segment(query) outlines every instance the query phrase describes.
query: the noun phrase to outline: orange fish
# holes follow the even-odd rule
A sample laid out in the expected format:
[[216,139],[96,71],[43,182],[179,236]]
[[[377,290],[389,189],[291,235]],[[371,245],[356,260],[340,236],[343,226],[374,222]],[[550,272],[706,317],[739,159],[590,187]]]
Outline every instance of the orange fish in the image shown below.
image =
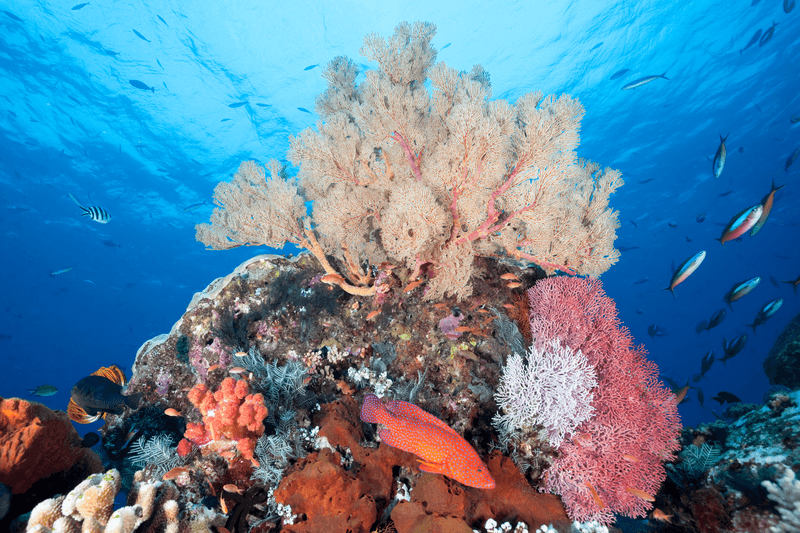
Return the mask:
[[637,457],[630,455],[624,454],[623,453],[622,458],[626,461],[634,463],[639,461]]
[[189,473],[189,470],[183,467],[175,467],[163,475],[162,480],[171,480],[185,473]]
[[380,314],[380,310],[375,310],[371,312],[366,316],[366,320],[370,320],[374,318],[379,314]]
[[635,496],[649,502],[654,502],[655,498],[648,493],[638,489],[629,487],[625,487],[626,491]]
[[661,510],[657,508],[653,511],[653,518],[660,521],[665,521],[671,523],[672,514],[668,515],[666,514]]
[[512,283],[508,283],[507,286],[508,288],[513,289],[518,288],[522,286],[522,283],[518,282],[510,282]]
[[220,365],[218,364],[212,364],[207,370],[207,372],[211,372],[220,368]]
[[403,292],[406,293],[412,291],[423,283],[423,280],[418,280],[409,284],[405,287]]
[[239,366],[229,369],[229,373],[234,374],[239,374],[247,372],[246,368],[238,367]]
[[367,394],[364,398],[361,411],[361,420],[368,423],[378,423],[387,427],[379,432],[382,442],[411,453],[420,457],[419,469],[425,472],[442,474],[468,486],[487,489],[495,488],[496,484],[487,467],[470,444],[445,423],[414,404],[397,400],[384,403],[375,394]]
[[243,494],[244,491],[233,484],[227,484],[223,486],[223,490],[228,492],[230,493]]
[[687,385],[682,388],[676,393],[676,404],[680,404],[682,402],[686,395],[689,389],[689,385]]
[[164,412],[167,416],[176,417],[182,417],[183,415],[179,412],[173,408],[167,408]]
[[757,234],[766,222],[773,205],[775,192],[776,192],[785,185],[783,185],[776,187],[773,179],[771,186],[771,189],[767,195],[763,198],[761,203],[762,207],[762,213],[750,232],[751,237]]
[[601,499],[595,488],[589,483],[585,481],[585,486],[589,489],[593,499],[596,505],[601,509],[605,508],[605,505]]
[[500,276],[500,278],[504,280],[507,280],[518,281],[519,279],[515,274],[511,273],[506,273]]

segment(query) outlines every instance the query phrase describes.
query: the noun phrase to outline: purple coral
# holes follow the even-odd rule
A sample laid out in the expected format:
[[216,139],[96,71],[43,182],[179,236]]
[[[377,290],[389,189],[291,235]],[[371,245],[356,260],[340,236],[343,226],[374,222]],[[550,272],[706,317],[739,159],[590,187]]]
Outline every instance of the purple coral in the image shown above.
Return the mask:
[[439,321],[439,327],[447,338],[451,340],[456,340],[461,336],[461,332],[456,331],[456,329],[464,318],[463,314],[456,315],[452,314]]

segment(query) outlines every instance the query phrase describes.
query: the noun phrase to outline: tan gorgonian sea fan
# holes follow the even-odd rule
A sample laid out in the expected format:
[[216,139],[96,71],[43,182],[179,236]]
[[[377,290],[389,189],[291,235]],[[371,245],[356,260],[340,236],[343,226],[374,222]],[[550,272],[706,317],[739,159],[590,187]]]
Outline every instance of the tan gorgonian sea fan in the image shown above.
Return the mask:
[[[540,266],[546,271],[599,276],[620,258],[613,245],[619,225],[618,213],[608,207],[609,196],[624,183],[619,172],[577,158],[582,105],[567,95],[544,97],[542,93],[525,94],[514,104],[492,98],[488,72],[476,65],[469,74],[435,62],[436,52],[429,44],[436,31],[433,23],[400,23],[389,40],[372,33],[366,37],[360,52],[379,66],[365,73],[366,80],[357,85],[358,68],[346,56],[333,59],[322,72],[329,86],[315,101],[320,123],[290,139],[289,160],[301,170],[294,179],[287,178],[277,161],[269,162],[270,178],[256,162],[243,162],[232,182],[218,184],[214,196],[217,205],[210,223],[197,225],[197,239],[215,250],[245,245],[281,246],[288,241],[307,249],[321,262],[329,281],[354,294],[370,295],[377,291],[373,283],[379,264],[407,266],[415,276],[428,264],[429,279],[425,297],[434,301],[450,294],[462,299],[470,295],[475,256],[503,256]],[[312,201],[313,213],[306,215],[305,201]],[[432,92],[424,86],[429,79]]]

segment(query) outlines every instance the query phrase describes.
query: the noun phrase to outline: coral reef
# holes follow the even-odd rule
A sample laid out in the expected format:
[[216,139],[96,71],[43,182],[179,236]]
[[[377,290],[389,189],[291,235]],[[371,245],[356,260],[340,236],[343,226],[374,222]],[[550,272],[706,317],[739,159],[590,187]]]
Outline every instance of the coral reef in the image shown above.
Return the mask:
[[692,533],[711,533],[782,532],[797,531],[800,515],[798,483],[793,474],[800,466],[800,389],[792,392],[775,392],[768,397],[764,405],[749,404],[728,409],[720,420],[710,424],[702,424],[696,429],[684,428],[681,438],[684,448],[677,463],[668,466],[668,478],[654,503],[672,517],[672,524],[664,524],[662,530]]
[[[426,299],[439,301],[446,296],[469,297],[479,270],[476,258],[499,255],[538,265],[547,270],[598,276],[620,258],[612,243],[619,225],[617,213],[608,208],[608,197],[623,183],[620,172],[576,158],[583,107],[567,95],[546,97],[538,92],[521,96],[515,104],[493,99],[488,73],[476,65],[469,74],[435,61],[437,52],[430,44],[436,29],[432,23],[399,24],[389,41],[375,34],[367,35],[360,53],[378,64],[378,69],[366,71],[366,81],[357,86],[358,67],[348,57],[336,57],[322,71],[329,87],[317,98],[316,109],[321,118],[316,131],[309,129],[292,138],[288,158],[301,169],[296,179],[287,179],[286,169],[273,159],[268,165],[269,177],[255,161],[243,162],[231,183],[220,183],[213,194],[217,205],[208,224],[197,225],[197,239],[215,250],[245,245],[265,245],[278,248],[289,242],[311,251],[326,272],[325,280],[353,294],[373,295],[381,293],[380,275],[392,266],[404,266],[413,272],[409,281],[418,281],[427,271]],[[313,202],[313,215],[306,216],[306,202]]]
[[781,385],[791,388],[800,387],[800,315],[798,313],[784,329],[775,342],[762,365],[771,385]]
[[88,464],[93,471],[101,470],[100,458],[91,450],[82,447],[82,440],[65,413],[61,411],[54,411],[42,404],[23,400],[16,398],[6,399],[0,398],[0,482],[8,486],[14,495],[28,491],[35,482],[56,473],[68,470],[79,461]]

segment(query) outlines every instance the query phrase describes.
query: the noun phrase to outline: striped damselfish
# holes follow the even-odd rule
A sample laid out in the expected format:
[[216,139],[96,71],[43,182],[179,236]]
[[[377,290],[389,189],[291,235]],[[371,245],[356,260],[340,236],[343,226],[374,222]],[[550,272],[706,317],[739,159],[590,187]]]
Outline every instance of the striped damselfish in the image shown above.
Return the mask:
[[84,211],[82,216],[89,216],[89,218],[99,223],[104,224],[109,223],[110,217],[106,210],[98,206],[92,206],[86,207],[80,204],[71,193],[70,196],[77,205]]

